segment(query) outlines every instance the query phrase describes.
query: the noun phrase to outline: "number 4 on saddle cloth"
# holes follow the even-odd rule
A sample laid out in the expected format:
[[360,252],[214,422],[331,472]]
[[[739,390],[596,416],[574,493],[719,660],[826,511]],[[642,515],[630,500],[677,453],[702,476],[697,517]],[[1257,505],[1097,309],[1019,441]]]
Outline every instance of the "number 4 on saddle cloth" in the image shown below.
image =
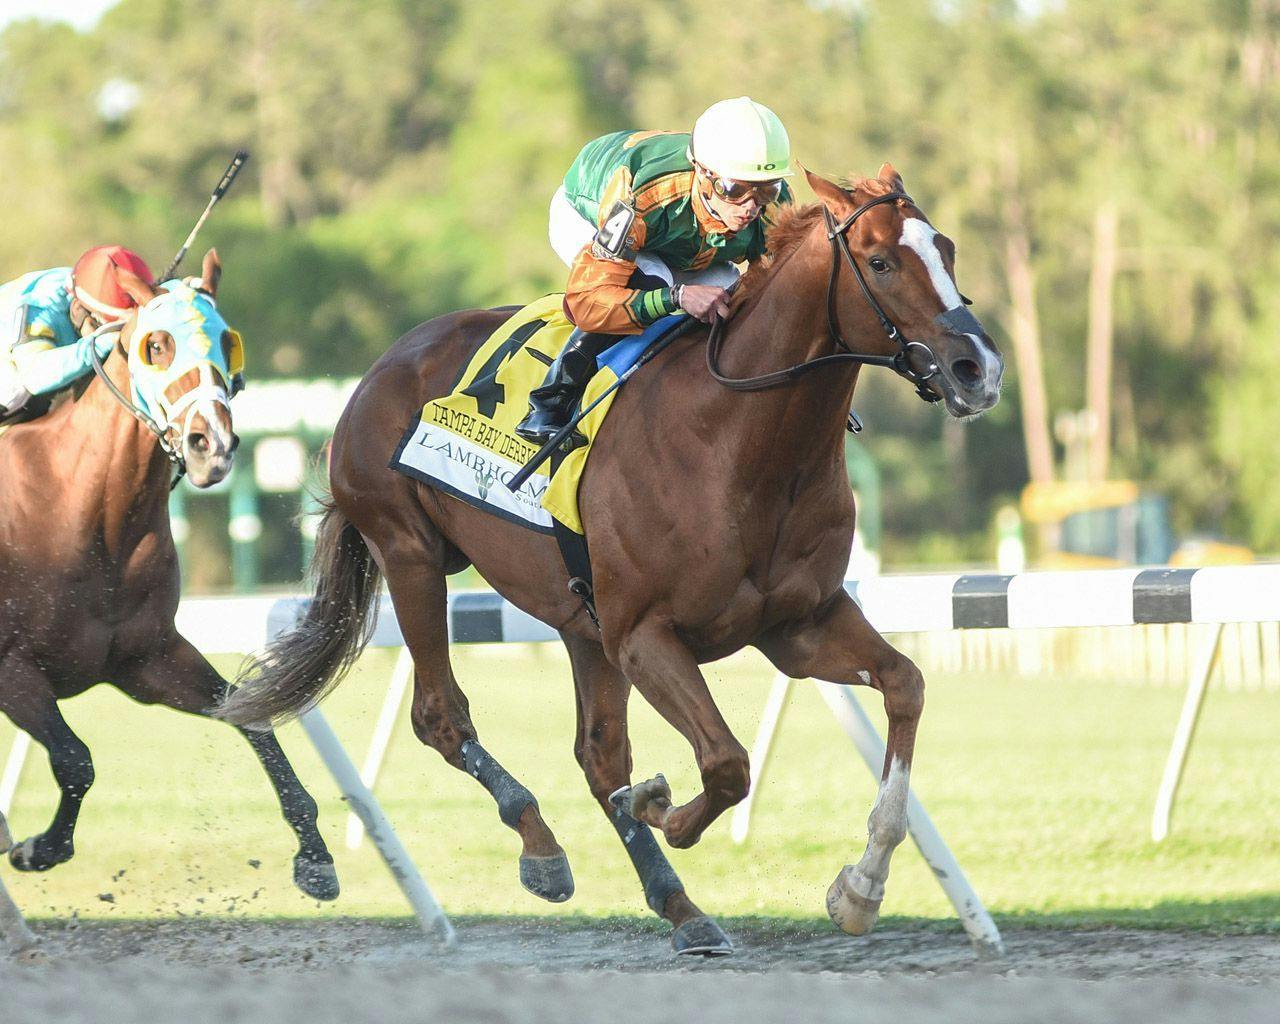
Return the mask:
[[[598,370],[587,386],[580,408],[591,410],[576,427],[588,443],[566,453],[557,453],[513,493],[505,484],[540,450],[514,432],[528,411],[530,391],[539,386],[574,328],[563,313],[563,294],[551,294],[529,305],[504,322],[476,352],[447,396],[427,402],[419,418],[408,426],[389,466],[457,497],[475,507],[532,530],[557,535],[571,573],[590,582],[578,504],[578,487],[590,448],[617,392],[607,393],[652,344],[688,318],[683,314],[662,318],[640,335],[624,338],[600,355]],[[571,547],[579,547],[581,558],[574,558]]]

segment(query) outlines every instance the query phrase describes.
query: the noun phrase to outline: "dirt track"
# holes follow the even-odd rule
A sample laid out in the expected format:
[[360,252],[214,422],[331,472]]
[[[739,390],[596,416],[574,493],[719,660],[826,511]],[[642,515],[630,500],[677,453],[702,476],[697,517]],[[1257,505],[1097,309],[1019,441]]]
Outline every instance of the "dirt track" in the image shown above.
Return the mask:
[[36,927],[43,939],[39,963],[0,958],[0,1013],[9,1019],[195,1021],[434,1020],[460,1022],[697,1020],[703,1024],[765,1020],[817,1022],[877,1018],[927,1022],[1082,1021],[1280,1021],[1280,938],[1273,936],[1213,936],[1167,932],[1027,930],[1006,932],[1008,956],[1001,962],[979,963],[960,932],[889,927],[864,940],[848,940],[825,927],[740,925],[731,929],[739,955],[718,961],[676,959],[658,931],[630,922],[517,921],[460,921],[460,947],[443,953],[408,926],[378,922],[287,923],[190,921]]

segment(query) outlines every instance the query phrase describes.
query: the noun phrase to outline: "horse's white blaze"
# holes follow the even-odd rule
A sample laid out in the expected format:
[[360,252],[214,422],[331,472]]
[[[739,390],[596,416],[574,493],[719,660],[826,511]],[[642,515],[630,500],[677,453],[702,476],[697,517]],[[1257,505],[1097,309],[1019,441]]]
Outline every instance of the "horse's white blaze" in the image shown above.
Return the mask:
[[863,856],[852,872],[851,885],[856,894],[877,902],[883,898],[885,882],[889,873],[890,859],[894,850],[906,837],[909,782],[909,770],[902,760],[895,756],[891,763],[889,774],[882,782],[874,805],[868,820],[868,844]]
[[[945,309],[954,309],[963,306],[963,300],[951,276],[947,271],[936,242],[937,230],[925,221],[917,218],[905,218],[900,243],[915,251],[925,266],[931,281]],[[998,378],[1001,371],[1000,360],[990,344],[977,335],[967,333],[974,343],[974,350],[981,364],[980,370],[984,380],[990,382]]]
[[963,306],[963,301],[954,282],[944,266],[941,254],[934,240],[938,230],[920,218],[908,217],[904,219],[900,242],[917,253],[929,274],[932,283],[946,310]]

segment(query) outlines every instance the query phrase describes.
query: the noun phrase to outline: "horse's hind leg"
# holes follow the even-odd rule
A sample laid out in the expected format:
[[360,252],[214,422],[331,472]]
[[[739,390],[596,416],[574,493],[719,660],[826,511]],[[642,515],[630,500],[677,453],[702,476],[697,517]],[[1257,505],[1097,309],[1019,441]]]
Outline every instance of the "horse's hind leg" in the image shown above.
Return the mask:
[[[384,551],[370,544],[386,577],[401,630],[415,664],[415,691],[410,718],[417,738],[439,752],[447,762],[477,779],[496,800],[500,819],[520,835],[523,848],[519,863],[520,881],[531,893],[552,902],[564,902],[575,890],[567,856],[542,818],[535,798],[481,746],[469,715],[469,704],[454,676],[448,654],[447,597],[442,560],[425,557],[420,545],[401,545]],[[438,534],[431,541],[428,552],[444,546]]]
[[94,770],[89,749],[75,734],[60,714],[54,692],[43,672],[30,663],[10,657],[3,665],[3,687],[0,691],[0,707],[13,722],[47,750],[52,771],[61,791],[61,798],[53,820],[44,833],[28,838],[8,851],[14,868],[25,871],[44,871],[69,860],[74,854],[74,833],[82,802],[94,779]]
[[758,645],[774,664],[792,678],[814,678],[836,683],[869,685],[882,692],[888,723],[885,760],[879,790],[868,821],[868,845],[858,864],[845,866],[827,892],[827,910],[834,923],[850,934],[865,934],[875,925],[884,893],[892,855],[907,833],[907,804],[915,738],[924,698],[924,680],[916,666],[881,637],[851,598],[842,591],[813,618],[782,630]]
[[[294,882],[302,892],[318,900],[333,900],[339,895],[339,884],[331,855],[317,828],[317,803],[302,785],[272,731],[257,731],[239,728],[266,772],[279,800],[283,816],[297,838],[300,847],[294,858]],[[189,642],[175,634],[171,642],[141,660],[133,661],[115,669],[113,682],[126,693],[143,703],[158,704],[207,717],[224,695],[228,684]]]
[[623,807],[615,805],[610,797],[630,786],[631,756],[627,722],[627,702],[631,684],[605,657],[602,647],[596,642],[567,635],[564,639],[572,663],[577,705],[577,732],[574,750],[592,792],[620,836],[644,887],[646,900],[653,911],[673,924],[672,945],[679,954],[727,955],[733,951],[732,943],[715,922],[705,916],[687,896],[682,884],[646,824],[634,819]]

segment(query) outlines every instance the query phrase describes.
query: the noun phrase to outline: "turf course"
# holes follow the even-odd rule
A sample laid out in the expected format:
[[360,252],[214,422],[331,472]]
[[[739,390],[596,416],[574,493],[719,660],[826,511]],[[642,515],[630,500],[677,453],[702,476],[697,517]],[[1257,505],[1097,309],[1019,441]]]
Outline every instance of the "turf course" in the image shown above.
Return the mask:
[[[1280,930],[1280,882],[1276,873],[1280,775],[1279,708],[1275,694],[1211,691],[1169,840],[1157,847],[1147,837],[1151,807],[1181,697],[1180,691],[1062,679],[950,676],[930,678],[913,784],[989,908],[1001,921],[1049,925],[1095,923],[1251,931]],[[227,727],[136,704],[106,686],[62,705],[67,719],[94,751],[98,780],[85,805],[74,860],[45,875],[4,875],[28,915],[114,919],[174,915],[289,917],[405,915],[407,908],[372,848],[345,849],[345,806],[297,725],[281,736],[294,764],[321,804],[322,828],[334,852],[344,890],[337,903],[319,907],[291,886],[292,837],[280,818],[269,786],[247,746]],[[455,667],[484,742],[535,794],[574,865],[578,894],[559,908],[524,893],[516,878],[517,843],[480,787],[419,745],[403,719],[377,791],[385,809],[446,909],[455,914],[647,915],[637,881],[614,833],[592,800],[573,756],[573,699],[567,661],[555,645],[455,648]],[[716,916],[822,917],[824,891],[840,866],[861,854],[874,783],[817,695],[808,685],[794,692],[748,844],[733,846],[725,816],[694,849],[670,854],[693,899]],[[324,708],[357,763],[362,759],[393,660],[391,651],[370,652]],[[635,695],[631,715],[636,781],[662,770],[681,801],[696,793],[696,773],[686,744]],[[714,693],[738,736],[749,746],[772,674],[759,656],[747,653],[710,667]],[[884,915],[953,921],[950,907],[909,841],[895,858]],[[56,791],[44,757],[33,755],[9,818],[18,838],[46,826]],[[874,721],[884,723],[875,695],[862,691]],[[0,722],[0,751],[6,751],[14,730]]]

